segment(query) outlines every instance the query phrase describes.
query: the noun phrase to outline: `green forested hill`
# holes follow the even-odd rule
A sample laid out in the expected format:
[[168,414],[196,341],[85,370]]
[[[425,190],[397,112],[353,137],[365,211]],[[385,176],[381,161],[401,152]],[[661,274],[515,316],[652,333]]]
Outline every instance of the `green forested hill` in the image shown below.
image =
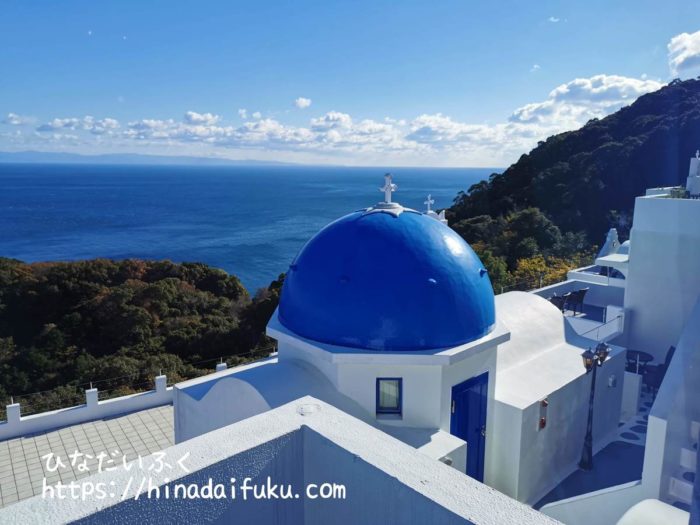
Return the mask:
[[632,104],[603,119],[590,121],[580,129],[550,137],[503,172],[459,194],[447,215],[451,225],[497,270],[492,272],[492,278],[511,281],[521,259],[580,258],[576,254],[602,242],[606,230],[615,225],[624,237],[631,223],[634,198],[643,194],[647,187],[685,184],[689,159],[700,146],[700,80],[676,81],[657,91],[643,96]]
[[124,393],[148,383],[161,370],[175,381],[210,371],[221,356],[258,354],[271,346],[264,336],[264,328],[276,305],[281,282],[277,281],[251,299],[238,279],[220,270],[196,263],[175,264],[168,261],[123,260],[115,261],[101,259],[66,263],[45,263],[27,264],[14,260],[0,258],[0,404],[9,396],[64,387],[62,391],[25,400],[33,411],[60,403],[60,397],[81,398],[83,387],[93,381],[110,380],[96,385],[101,389]]

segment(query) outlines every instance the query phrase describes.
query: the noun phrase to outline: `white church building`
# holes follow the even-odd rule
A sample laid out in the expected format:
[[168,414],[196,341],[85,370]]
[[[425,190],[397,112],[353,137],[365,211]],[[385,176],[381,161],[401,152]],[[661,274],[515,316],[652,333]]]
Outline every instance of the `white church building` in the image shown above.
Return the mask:
[[[526,503],[534,504],[576,468],[582,447],[571,445],[583,440],[588,404],[586,372],[580,354],[598,342],[578,335],[564,320],[560,311],[546,299],[526,292],[508,292],[495,297],[486,269],[466,241],[436,217],[392,203],[392,181],[387,178],[385,201],[338,219],[309,240],[289,267],[278,308],[267,326],[267,334],[278,342],[278,354],[265,361],[182,383],[175,387],[175,439],[180,442],[282,405],[308,394],[335,406],[464,473]],[[596,450],[613,439],[618,427],[625,362],[622,348],[613,348],[605,372],[621,381],[599,385],[595,410]]]
[[[265,359],[176,384],[172,390],[175,444],[164,452],[172,460],[186,452],[194,462],[194,471],[156,478],[155,485],[166,488],[180,479],[195,480],[274,476],[293,483],[320,480],[344,484],[348,500],[284,502],[121,500],[114,496],[85,503],[31,499],[0,509],[0,521],[38,522],[35,517],[57,512],[61,522],[81,519],[90,522],[156,519],[166,511],[179,521],[292,523],[469,523],[672,524],[686,523],[692,506],[700,423],[700,402],[696,386],[700,375],[700,203],[695,193],[700,160],[693,159],[687,190],[656,189],[637,199],[630,241],[621,245],[612,231],[594,266],[571,271],[566,281],[528,292],[512,291],[495,295],[486,268],[468,244],[430,207],[423,213],[394,202],[395,184],[386,176],[383,201],[337,219],[308,240],[288,268],[277,309],[267,325],[267,335],[277,341],[277,351]],[[646,436],[636,480],[556,498],[558,488],[575,482],[588,431],[593,455],[619,440],[624,430],[642,426]],[[638,356],[635,370],[630,369],[630,348],[668,366],[655,398],[643,388]],[[600,365],[587,372],[582,353],[605,347]],[[557,297],[582,297],[574,312],[557,304]],[[123,472],[93,476],[109,482],[124,482]],[[666,357],[669,345],[677,347],[672,359]]]

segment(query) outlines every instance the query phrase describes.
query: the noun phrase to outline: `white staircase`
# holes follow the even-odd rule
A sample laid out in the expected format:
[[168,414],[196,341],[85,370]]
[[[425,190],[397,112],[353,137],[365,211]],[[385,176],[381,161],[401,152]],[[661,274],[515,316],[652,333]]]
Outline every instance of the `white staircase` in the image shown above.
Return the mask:
[[689,443],[680,449],[679,468],[669,481],[668,494],[668,499],[672,504],[679,503],[689,505],[692,500],[694,481],[697,474],[697,463],[698,443],[700,440],[700,422],[692,421],[690,425],[690,438]]

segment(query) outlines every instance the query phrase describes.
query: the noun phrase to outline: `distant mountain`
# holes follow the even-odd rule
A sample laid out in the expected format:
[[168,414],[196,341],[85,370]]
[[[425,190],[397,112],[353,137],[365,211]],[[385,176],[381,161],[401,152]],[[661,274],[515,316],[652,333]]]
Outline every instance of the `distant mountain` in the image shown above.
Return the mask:
[[222,166],[231,165],[235,166],[252,165],[291,165],[288,163],[251,160],[234,160],[222,158],[184,156],[168,156],[133,154],[119,154],[85,155],[70,153],[30,151],[20,152],[0,152],[0,163],[21,163],[74,164],[101,164],[154,165],[201,165]]
[[643,96],[630,105],[605,118],[592,120],[580,129],[550,137],[503,172],[471,187],[468,192],[459,194],[448,213],[451,225],[463,221],[463,235],[468,240],[496,220],[502,220],[521,210],[536,208],[564,233],[585,233],[589,242],[599,243],[609,226],[619,226],[624,231],[629,222],[635,197],[643,194],[647,187],[678,185],[685,184],[690,158],[700,146],[700,80],[674,81],[660,90]]

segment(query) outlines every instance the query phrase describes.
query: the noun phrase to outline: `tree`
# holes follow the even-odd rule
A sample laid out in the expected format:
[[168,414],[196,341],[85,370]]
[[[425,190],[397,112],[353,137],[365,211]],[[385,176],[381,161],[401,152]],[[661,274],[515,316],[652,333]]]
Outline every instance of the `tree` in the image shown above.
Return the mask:
[[[162,371],[177,381],[204,373],[211,368],[219,357],[250,353],[270,346],[264,335],[265,324],[277,305],[283,276],[252,299],[236,277],[201,263],[176,264],[169,261],[112,260],[100,259],[67,263],[48,263],[26,264],[16,260],[0,258],[0,391],[20,395],[31,391],[51,389],[64,385],[75,390],[92,381],[113,393],[127,393],[147,386],[155,374]],[[49,405],[57,399],[48,395],[45,400]]]

